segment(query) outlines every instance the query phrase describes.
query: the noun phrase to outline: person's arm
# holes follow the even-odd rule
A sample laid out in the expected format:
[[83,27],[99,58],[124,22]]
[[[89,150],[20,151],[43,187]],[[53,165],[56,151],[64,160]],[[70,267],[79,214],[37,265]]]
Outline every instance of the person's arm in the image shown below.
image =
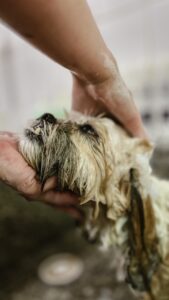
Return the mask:
[[[73,108],[82,112],[98,113],[107,111],[119,119],[129,132],[140,137],[146,137],[139,113],[133,101],[131,94],[125,85],[120,75],[115,59],[104,43],[87,4],[85,0],[0,0],[0,17],[9,25],[29,41],[57,62],[70,70],[73,74],[74,79],[73,88]],[[39,198],[43,201],[61,207],[69,212],[77,215],[77,211],[74,211],[74,206],[77,200],[74,196],[62,194],[62,196],[51,189],[55,187],[56,182],[48,182],[46,188],[47,192],[41,192],[41,188],[40,184],[36,178],[36,173],[27,164],[18,151],[17,146],[17,141],[12,137],[0,134],[0,179],[7,183],[24,195],[25,197],[34,199]]]
[[105,67],[105,74],[103,74],[103,62],[110,54],[98,30],[86,1],[82,0],[51,0],[0,0],[0,17],[6,22],[26,39],[47,54],[57,62],[81,76],[87,79],[96,80],[100,75],[102,80],[103,75],[108,75]]
[[[26,39],[56,61],[73,72],[75,78],[77,78],[74,89],[75,94],[80,82],[80,90],[83,85],[83,92],[87,97],[87,103],[91,99],[99,101],[99,106],[103,107],[103,111],[107,109],[110,113],[120,120],[129,132],[140,137],[146,137],[140,116],[131,96],[120,75],[115,59],[105,44],[93,18],[87,3],[85,0],[26,0],[0,0],[0,17]],[[80,102],[78,97],[74,97],[73,108],[83,111],[80,106],[85,104]],[[88,103],[85,108],[88,109]]]

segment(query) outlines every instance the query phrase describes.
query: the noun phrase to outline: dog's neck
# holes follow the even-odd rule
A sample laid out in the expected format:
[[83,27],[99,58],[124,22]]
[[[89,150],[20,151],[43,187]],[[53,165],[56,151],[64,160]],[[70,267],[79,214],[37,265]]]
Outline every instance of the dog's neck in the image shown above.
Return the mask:
[[[105,148],[105,164],[106,176],[104,180],[104,190],[98,189],[97,186],[93,192],[93,198],[89,199],[85,199],[84,203],[91,200],[95,203],[94,218],[96,221],[92,220],[92,224],[98,224],[97,218],[103,219],[102,213],[102,208],[99,206],[103,204],[104,209],[106,212],[106,222],[101,231],[102,232],[101,236],[103,247],[106,248],[114,244],[126,248],[128,234],[127,233],[125,224],[127,223],[128,217],[128,212],[129,212],[131,203],[129,195],[129,191],[131,183],[131,170],[134,169],[137,173],[137,186],[142,196],[142,199],[146,199],[148,195],[152,193],[152,182],[151,169],[149,163],[152,151],[152,146],[147,142],[134,138],[130,138],[124,130],[109,120],[104,120],[104,126],[107,126],[108,136],[105,137],[110,141],[107,148]],[[111,230],[107,230],[109,223]]]
[[[111,126],[115,127],[116,135],[113,135],[114,128],[110,131],[109,137],[111,148],[105,149],[106,164],[108,165],[105,168],[107,173],[104,182],[104,190],[100,192],[101,191],[96,190],[92,199],[95,203],[94,219],[96,219],[93,224],[98,223],[97,218],[103,219],[101,211],[103,210],[99,208],[102,203],[106,211],[106,222],[101,231],[102,232],[101,237],[103,248],[107,248],[113,244],[120,246],[122,248],[126,249],[128,234],[127,227],[128,215],[131,203],[129,195],[129,191],[131,183],[131,170],[133,169],[137,171],[137,186],[144,200],[151,193],[152,185],[151,169],[149,163],[150,154],[152,150],[151,146],[145,141],[141,141],[138,139],[132,139],[119,127],[114,122]],[[108,120],[107,128],[110,128],[110,121]],[[106,228],[110,226],[110,231]]]
[[[108,138],[110,141],[111,149],[106,149],[105,155],[107,159],[107,168],[108,172],[106,180],[107,189],[105,194],[106,202],[107,206],[113,209],[109,209],[108,216],[113,220],[117,220],[118,217],[126,213],[130,205],[130,202],[127,196],[127,186],[130,185],[130,170],[133,169],[137,171],[137,183],[138,187],[141,191],[142,196],[144,199],[147,195],[152,193],[151,167],[149,163],[152,153],[152,146],[147,141],[129,137],[123,129],[117,125],[113,123],[112,127],[112,132],[115,131],[117,135],[113,135],[110,130]],[[108,128],[111,124],[107,124]]]
[[[144,202],[149,197],[153,201],[155,197],[153,187],[153,182],[151,174],[151,169],[149,165],[149,161],[148,157],[141,154],[132,155],[130,151],[127,153],[125,152],[116,157],[113,162],[114,166],[113,170],[107,181],[107,188],[105,192],[105,196],[104,201],[106,205],[107,209],[107,219],[111,221],[109,222],[111,229],[111,236],[108,240],[104,232],[102,239],[103,244],[105,248],[110,245],[115,244],[119,246],[123,249],[126,249],[128,244],[128,223],[129,213],[131,209],[131,195],[130,197],[131,186],[134,185],[141,196],[141,200]],[[133,169],[136,177],[132,183],[131,173]],[[112,228],[112,221],[114,225]]]

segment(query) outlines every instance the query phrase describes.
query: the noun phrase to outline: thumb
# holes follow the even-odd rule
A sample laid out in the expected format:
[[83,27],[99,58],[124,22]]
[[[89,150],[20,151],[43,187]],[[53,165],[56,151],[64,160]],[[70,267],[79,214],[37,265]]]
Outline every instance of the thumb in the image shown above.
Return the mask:
[[26,166],[26,168],[21,170],[20,176],[14,180],[12,186],[16,188],[20,193],[25,195],[28,197],[32,198],[36,198],[41,192],[41,185],[37,180],[35,171],[28,166]]
[[17,190],[21,193],[25,194],[31,197],[33,195],[40,193],[41,188],[40,184],[37,180],[35,171],[30,167],[29,167],[27,163],[23,158],[14,145],[8,141],[4,140],[0,140],[0,179],[1,179],[8,184]]

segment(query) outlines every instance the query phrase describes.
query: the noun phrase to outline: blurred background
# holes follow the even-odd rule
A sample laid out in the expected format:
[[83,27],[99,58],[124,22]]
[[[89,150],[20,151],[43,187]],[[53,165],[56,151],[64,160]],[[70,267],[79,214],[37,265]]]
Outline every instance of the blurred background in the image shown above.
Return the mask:
[[[117,60],[123,77],[134,95],[135,100],[143,116],[144,121],[153,140],[161,144],[166,144],[169,137],[169,132],[168,128],[169,120],[169,41],[168,37],[169,19],[169,0],[125,0],[121,1],[115,0],[89,0],[88,2],[94,15],[101,32],[108,46],[112,51]],[[69,109],[71,104],[71,77],[68,71],[61,67],[24,41],[14,33],[2,24],[0,26],[0,128],[3,130],[20,130],[24,125],[26,120],[46,111],[51,111],[60,115],[64,108]]]
[[[134,299],[129,290],[123,282],[120,274],[116,275],[116,265],[121,263],[113,252],[101,254],[94,245],[89,245],[75,229],[74,220],[50,207],[45,206],[41,203],[27,202],[11,189],[0,182],[0,268],[1,272],[0,289],[0,299],[5,300],[112,300]],[[116,58],[123,77],[134,95],[135,100],[140,110],[149,133],[152,139],[158,146],[152,162],[154,171],[161,177],[169,178],[169,148],[169,40],[168,36],[169,20],[169,0],[90,0],[88,1],[104,39]],[[45,56],[28,44],[9,29],[4,24],[0,24],[0,130],[21,131],[27,120],[47,111],[61,116],[65,108],[69,110],[71,105],[71,77],[69,72]],[[81,260],[83,267],[83,275],[71,284],[61,286],[51,285],[42,280],[38,274],[39,266],[43,260],[53,254],[66,252],[71,253]],[[63,271],[66,265],[60,269]]]

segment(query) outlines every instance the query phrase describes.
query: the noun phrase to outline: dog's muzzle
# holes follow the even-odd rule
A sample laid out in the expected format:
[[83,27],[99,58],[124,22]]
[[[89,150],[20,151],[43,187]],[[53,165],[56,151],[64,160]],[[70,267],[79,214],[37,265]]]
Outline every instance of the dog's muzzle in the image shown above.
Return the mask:
[[[25,129],[25,133],[24,131],[26,137],[32,140],[34,140],[40,143],[42,143],[43,139],[42,138],[42,133],[45,127],[47,129],[48,126],[56,125],[58,122],[56,118],[51,114],[49,113],[45,113],[40,117],[34,121],[34,122],[31,126],[31,128],[29,128]],[[48,133],[47,131],[46,133]]]

